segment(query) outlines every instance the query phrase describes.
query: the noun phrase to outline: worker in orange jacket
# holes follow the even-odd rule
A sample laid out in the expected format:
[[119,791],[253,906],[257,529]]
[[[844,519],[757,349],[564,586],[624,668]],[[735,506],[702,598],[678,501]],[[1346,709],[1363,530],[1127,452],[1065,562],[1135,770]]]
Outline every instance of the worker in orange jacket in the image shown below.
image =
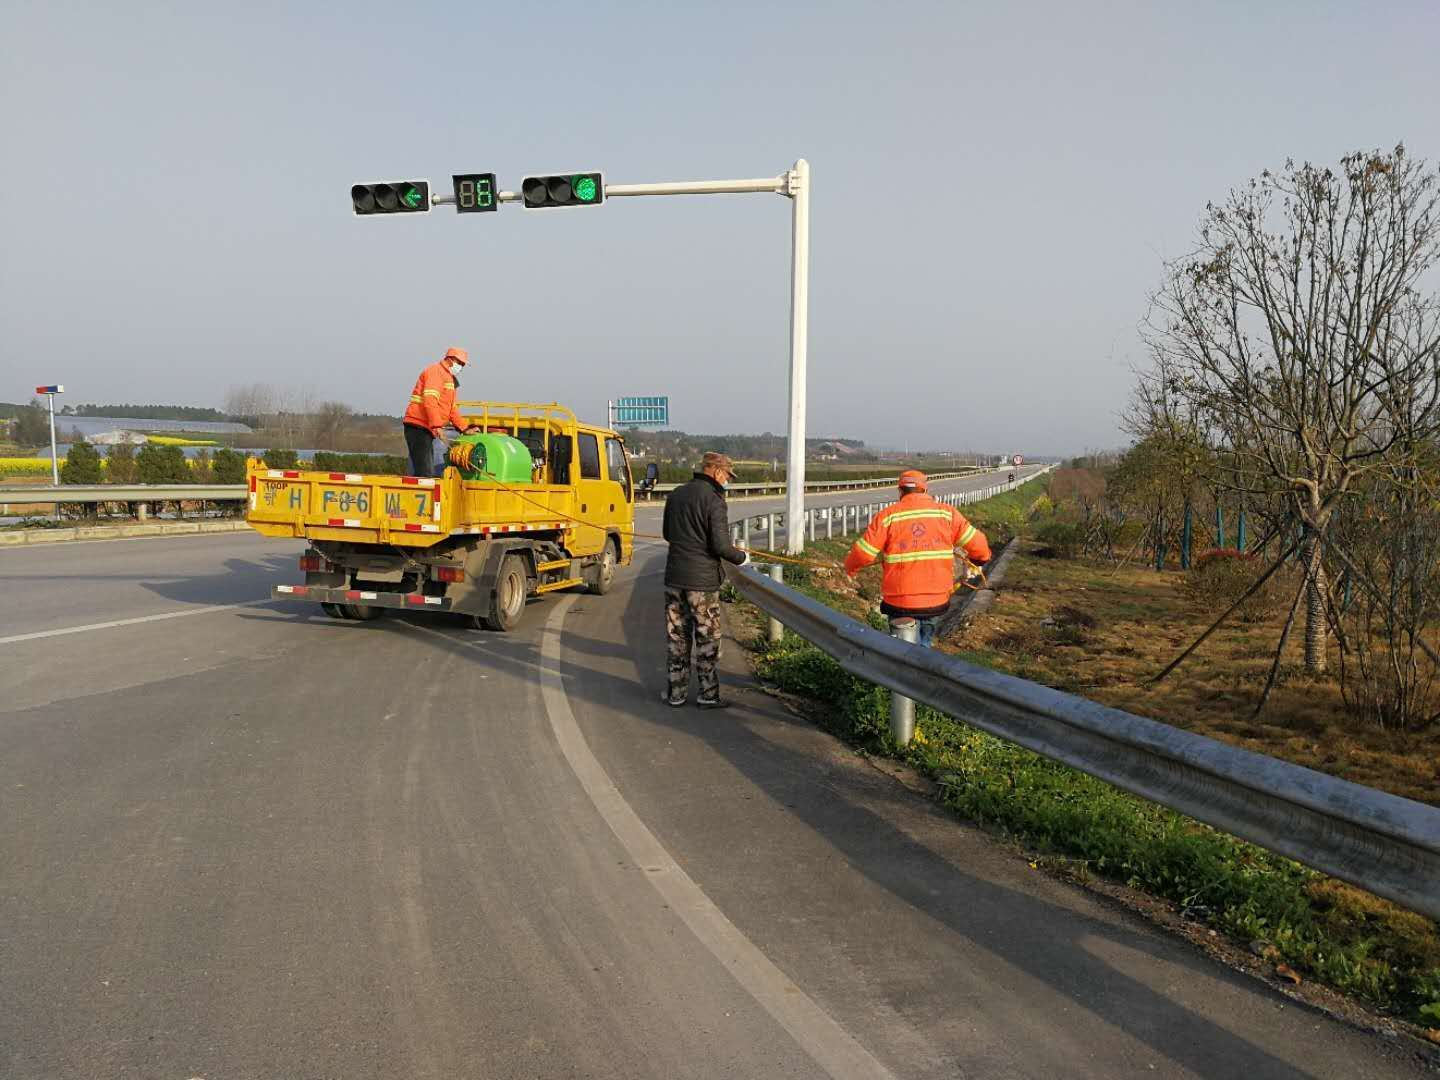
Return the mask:
[[434,442],[439,441],[444,444],[443,432],[450,425],[463,433],[473,427],[461,416],[455,404],[459,382],[458,373],[468,362],[468,352],[461,348],[450,348],[439,362],[424,368],[416,383],[403,419],[412,476],[424,477],[438,475],[434,461]]
[[941,503],[927,493],[928,482],[924,473],[909,469],[899,476],[900,500],[882,509],[872,518],[863,536],[854,544],[843,567],[851,578],[861,569],[878,560],[883,564],[881,611],[889,617],[892,631],[899,620],[912,619],[918,624],[918,643],[928,647],[933,643],[936,619],[946,611],[954,588],[954,556],[961,549],[972,564],[983,564],[992,557],[986,537],[955,508]]

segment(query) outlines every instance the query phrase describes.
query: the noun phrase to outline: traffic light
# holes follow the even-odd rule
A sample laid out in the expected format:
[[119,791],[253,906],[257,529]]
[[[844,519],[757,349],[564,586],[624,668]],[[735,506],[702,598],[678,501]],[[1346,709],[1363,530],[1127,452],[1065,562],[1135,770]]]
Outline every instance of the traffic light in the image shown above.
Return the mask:
[[479,174],[453,174],[452,177],[457,213],[491,212],[498,209],[498,189],[495,173],[481,173]]
[[354,214],[359,216],[404,213],[427,212],[431,209],[429,181],[414,180],[353,185],[352,190],[352,203]]
[[604,201],[604,187],[602,174],[598,172],[564,174],[525,177],[520,185],[524,208],[539,208],[598,205]]

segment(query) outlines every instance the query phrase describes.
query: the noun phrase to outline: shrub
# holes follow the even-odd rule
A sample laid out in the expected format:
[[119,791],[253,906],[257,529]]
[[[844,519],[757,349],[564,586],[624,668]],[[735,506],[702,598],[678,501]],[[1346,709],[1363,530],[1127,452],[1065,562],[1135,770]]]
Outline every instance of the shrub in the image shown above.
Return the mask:
[[128,444],[117,444],[109,448],[107,455],[107,470],[109,483],[126,484],[135,482],[137,469],[135,447]]
[[82,485],[100,484],[102,480],[101,461],[98,453],[93,445],[83,440],[72,445],[60,471],[61,482],[65,484]]
[[294,450],[274,448],[264,451],[264,461],[268,467],[278,469],[297,469],[299,464],[298,453]]
[[345,454],[318,450],[314,456],[313,467],[319,471],[335,471],[353,473],[403,475],[409,475],[408,459],[399,455],[352,453]]
[[244,483],[246,479],[245,458],[235,450],[223,448],[216,451],[211,464],[215,483],[220,484],[237,484]]
[[189,463],[191,471],[191,479],[197,483],[211,483],[213,478],[212,465],[212,459],[209,451],[201,449]]
[[148,484],[179,484],[191,481],[191,474],[182,450],[178,447],[147,444],[140,449],[136,459],[136,469],[138,482]]
[[[1235,549],[1215,549],[1199,555],[1183,581],[1182,588],[1188,600],[1201,610],[1217,612],[1228,608],[1241,598],[1265,569],[1254,556]],[[1243,622],[1260,622],[1274,615],[1280,600],[1280,594],[1273,577],[1243,604],[1238,613]]]
[[1036,531],[1036,538],[1050,549],[1050,554],[1056,557],[1069,559],[1077,556],[1080,552],[1083,538],[1080,527],[1076,524],[1059,521],[1051,521],[1043,524]]

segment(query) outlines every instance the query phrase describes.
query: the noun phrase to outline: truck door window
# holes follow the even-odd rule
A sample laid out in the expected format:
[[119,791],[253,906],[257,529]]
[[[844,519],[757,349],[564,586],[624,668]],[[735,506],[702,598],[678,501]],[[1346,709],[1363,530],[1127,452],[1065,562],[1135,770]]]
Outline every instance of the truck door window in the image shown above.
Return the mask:
[[598,480],[602,478],[598,439],[596,435],[581,432],[578,436],[579,445],[580,473],[582,479],[594,479]]
[[619,440],[612,438],[606,438],[607,471],[610,479],[619,483],[623,490],[627,502],[633,501],[631,477],[623,448]]
[[550,461],[552,482],[557,485],[567,485],[571,483],[570,471],[573,454],[573,441],[569,435],[552,434],[550,438]]

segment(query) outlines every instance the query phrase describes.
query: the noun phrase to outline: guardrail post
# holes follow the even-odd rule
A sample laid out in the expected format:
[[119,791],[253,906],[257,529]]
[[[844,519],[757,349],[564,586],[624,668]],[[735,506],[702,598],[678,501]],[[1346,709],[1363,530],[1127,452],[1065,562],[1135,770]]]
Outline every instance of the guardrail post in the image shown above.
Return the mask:
[[811,510],[806,511],[808,542],[813,543],[816,538],[816,511]]
[[826,529],[826,539],[833,539],[834,507],[827,507],[825,511]]
[[767,551],[775,552],[776,540],[776,521],[777,515],[773,510],[767,517]]
[[141,522],[147,521],[149,516],[149,503],[145,502],[140,502],[137,506],[137,520]]
[[[891,691],[891,704],[890,727],[893,740],[902,748],[908,745],[913,736],[915,711],[913,700]],[[891,631],[893,636],[910,644],[915,644],[918,640],[918,624],[912,619],[902,619],[891,622]]]
[[[781,642],[783,635],[783,626],[775,617],[770,617],[767,626],[767,641],[771,644],[777,644]],[[769,576],[774,583],[783,584],[783,565],[777,562],[772,562],[768,568]]]
[[750,518],[747,516],[741,520],[741,546],[748,549],[750,545]]

